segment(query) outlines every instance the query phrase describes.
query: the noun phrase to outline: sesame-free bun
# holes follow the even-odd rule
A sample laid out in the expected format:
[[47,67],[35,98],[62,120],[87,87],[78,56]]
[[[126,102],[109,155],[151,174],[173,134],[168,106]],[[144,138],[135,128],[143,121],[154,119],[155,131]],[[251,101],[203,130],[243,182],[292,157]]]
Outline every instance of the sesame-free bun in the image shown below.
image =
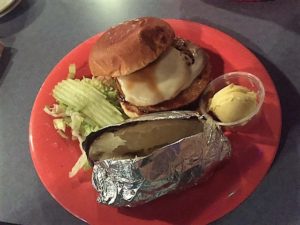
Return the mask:
[[92,75],[103,77],[116,77],[130,74],[144,67],[158,58],[173,42],[175,35],[173,30],[168,23],[158,18],[148,17],[144,17],[125,22],[111,28],[102,34],[95,44],[92,48],[89,57],[89,65]]

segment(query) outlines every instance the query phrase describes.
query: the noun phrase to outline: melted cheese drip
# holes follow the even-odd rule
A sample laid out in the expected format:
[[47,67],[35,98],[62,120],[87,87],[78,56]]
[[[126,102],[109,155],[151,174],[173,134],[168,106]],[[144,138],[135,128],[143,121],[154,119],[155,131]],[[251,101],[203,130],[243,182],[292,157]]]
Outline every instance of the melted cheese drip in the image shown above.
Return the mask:
[[119,77],[118,81],[125,97],[125,100],[137,106],[147,106],[154,105],[173,98],[183,90],[190,86],[193,81],[200,73],[204,67],[204,59],[202,50],[195,58],[195,61],[190,67],[186,62],[182,53],[178,50],[172,47],[163,55],[153,63],[144,68],[126,76]]

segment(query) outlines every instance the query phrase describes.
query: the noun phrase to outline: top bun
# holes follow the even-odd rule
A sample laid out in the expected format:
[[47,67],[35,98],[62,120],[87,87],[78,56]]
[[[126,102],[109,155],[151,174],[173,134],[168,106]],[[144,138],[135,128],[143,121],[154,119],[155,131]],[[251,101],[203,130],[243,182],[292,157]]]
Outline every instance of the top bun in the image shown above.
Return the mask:
[[151,17],[144,17],[125,22],[109,29],[103,33],[92,48],[89,57],[89,65],[91,72],[94,76],[111,77],[123,76],[134,72],[144,67],[158,58],[173,42],[175,36],[174,31],[168,23],[160,19]]

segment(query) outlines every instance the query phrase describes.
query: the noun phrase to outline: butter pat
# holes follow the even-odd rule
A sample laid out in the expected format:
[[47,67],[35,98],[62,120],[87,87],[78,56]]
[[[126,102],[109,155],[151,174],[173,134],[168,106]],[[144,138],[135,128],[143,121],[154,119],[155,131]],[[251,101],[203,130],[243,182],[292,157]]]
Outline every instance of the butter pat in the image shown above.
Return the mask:
[[1,0],[0,3],[0,13],[1,13],[8,9],[14,2],[14,0]]
[[227,122],[225,123],[234,122],[240,120],[248,116],[252,113],[257,109],[256,93],[242,86],[230,84],[219,91],[210,99],[208,107],[209,111],[213,112],[216,117],[222,122]]

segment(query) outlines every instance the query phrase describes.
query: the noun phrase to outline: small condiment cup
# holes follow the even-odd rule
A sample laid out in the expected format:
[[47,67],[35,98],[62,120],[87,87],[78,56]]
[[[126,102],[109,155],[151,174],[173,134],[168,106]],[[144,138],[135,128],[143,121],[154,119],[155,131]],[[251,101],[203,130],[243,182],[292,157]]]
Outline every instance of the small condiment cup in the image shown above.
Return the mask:
[[[247,72],[238,71],[234,72],[227,73],[218,77],[210,82],[206,88],[200,99],[200,110],[203,115],[208,119],[212,120],[220,126],[227,129],[231,129],[241,127],[245,127],[251,121],[259,115],[263,104],[265,95],[265,91],[264,87],[262,83],[258,77],[252,74]],[[212,113],[208,111],[208,107],[209,101],[214,95],[216,93],[223,88],[231,84],[239,85],[245,87],[256,94],[257,107],[254,111],[245,117],[239,120],[233,122],[229,122],[225,123],[220,121],[213,116]]]

